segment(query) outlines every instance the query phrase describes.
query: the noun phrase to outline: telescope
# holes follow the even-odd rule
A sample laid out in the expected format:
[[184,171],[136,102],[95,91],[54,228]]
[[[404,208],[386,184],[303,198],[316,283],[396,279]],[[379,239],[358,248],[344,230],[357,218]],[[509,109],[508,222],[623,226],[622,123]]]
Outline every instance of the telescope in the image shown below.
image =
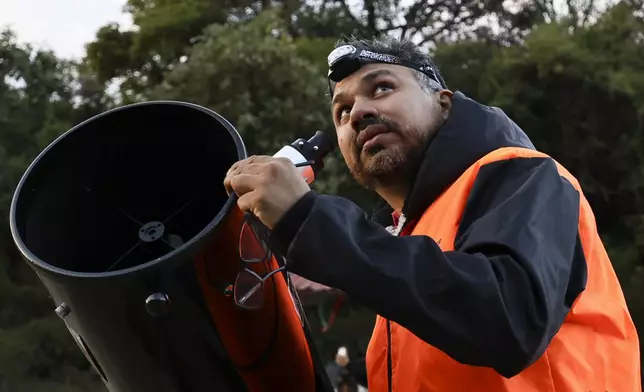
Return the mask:
[[[174,101],[151,101],[117,107],[76,125],[45,148],[28,167],[15,191],[9,213],[12,237],[24,260],[32,267],[54,302],[52,307],[110,392],[325,392],[333,390],[315,347],[302,305],[279,257],[270,253],[261,233],[245,237],[245,228],[258,228],[237,206],[235,195],[228,195],[222,182],[230,166],[248,156],[241,136],[222,115],[196,104]],[[310,140],[299,139],[281,149],[276,155],[290,158],[310,184],[323,166],[323,159],[334,147],[319,130]],[[243,253],[264,250],[255,260]]]

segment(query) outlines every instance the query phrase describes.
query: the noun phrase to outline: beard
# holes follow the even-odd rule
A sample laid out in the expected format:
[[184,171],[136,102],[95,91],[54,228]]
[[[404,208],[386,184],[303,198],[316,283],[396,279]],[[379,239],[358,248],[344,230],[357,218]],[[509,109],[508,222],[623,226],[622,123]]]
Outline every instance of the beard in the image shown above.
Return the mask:
[[422,160],[428,135],[432,134],[431,130],[422,130],[411,126],[403,128],[391,121],[381,118],[369,119],[367,123],[360,127],[363,129],[372,124],[381,124],[387,127],[388,132],[393,133],[398,141],[384,145],[377,145],[368,150],[364,150],[354,142],[353,164],[348,165],[352,177],[361,185],[370,190],[387,187],[396,187],[407,184],[411,179],[415,170]]

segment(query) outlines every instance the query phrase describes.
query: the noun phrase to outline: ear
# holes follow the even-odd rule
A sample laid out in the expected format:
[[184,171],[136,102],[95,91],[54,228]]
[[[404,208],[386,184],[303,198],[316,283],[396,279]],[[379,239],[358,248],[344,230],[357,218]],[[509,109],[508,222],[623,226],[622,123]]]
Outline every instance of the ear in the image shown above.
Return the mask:
[[443,119],[446,120],[448,117],[451,109],[453,92],[445,89],[446,90],[441,90],[438,94],[438,100],[440,107],[441,105]]

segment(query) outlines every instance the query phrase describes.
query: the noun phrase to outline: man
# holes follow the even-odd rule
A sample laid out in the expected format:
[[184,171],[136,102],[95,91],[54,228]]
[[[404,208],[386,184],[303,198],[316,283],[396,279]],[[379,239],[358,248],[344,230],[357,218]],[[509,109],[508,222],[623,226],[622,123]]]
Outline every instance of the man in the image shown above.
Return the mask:
[[379,314],[367,354],[368,387],[370,392],[446,391],[452,392],[641,391],[638,339],[619,284],[596,229],[593,214],[575,178],[551,158],[535,150],[525,133],[499,109],[479,104],[459,92],[451,93],[431,60],[410,43],[388,39],[373,41],[355,41],[339,45],[329,56],[329,81],[332,97],[332,114],[342,155],[356,180],[382,197],[390,208],[380,226],[347,199],[313,193],[289,161],[259,155],[234,164],[223,184],[238,195],[239,208],[253,213],[272,231],[272,244],[286,256],[288,270],[308,279],[340,289]]
[[335,392],[352,391],[358,391],[358,383],[347,368],[350,362],[347,348],[343,346],[338,348],[333,360],[325,368],[326,372],[330,380]]

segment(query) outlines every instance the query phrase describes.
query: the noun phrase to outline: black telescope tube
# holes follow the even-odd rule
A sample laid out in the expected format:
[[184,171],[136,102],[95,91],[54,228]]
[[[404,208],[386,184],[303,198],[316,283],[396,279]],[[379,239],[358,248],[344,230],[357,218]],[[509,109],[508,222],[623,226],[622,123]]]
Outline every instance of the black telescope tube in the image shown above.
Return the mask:
[[[219,114],[194,104],[171,101],[152,101],[116,108],[81,123],[50,144],[28,168],[15,191],[10,214],[11,235],[23,257],[35,271],[53,299],[55,311],[111,392],[265,392],[274,380],[262,381],[262,362],[248,368],[239,358],[256,358],[224,321],[229,314],[231,323],[254,322],[247,339],[271,340],[271,345],[256,344],[258,352],[269,355],[271,366],[276,366],[274,356],[281,355],[288,366],[290,357],[305,364],[293,369],[275,368],[284,381],[280,391],[295,391],[314,377],[314,391],[329,391],[329,383],[314,346],[296,294],[289,307],[284,305],[290,285],[281,275],[266,288],[267,306],[257,313],[236,309],[219,288],[222,283],[212,276],[228,278],[237,262],[240,211],[222,186],[225,173],[234,162],[248,156],[242,140],[232,125]],[[300,330],[292,328],[295,311],[302,315]],[[294,347],[307,347],[308,352],[292,351]]]

